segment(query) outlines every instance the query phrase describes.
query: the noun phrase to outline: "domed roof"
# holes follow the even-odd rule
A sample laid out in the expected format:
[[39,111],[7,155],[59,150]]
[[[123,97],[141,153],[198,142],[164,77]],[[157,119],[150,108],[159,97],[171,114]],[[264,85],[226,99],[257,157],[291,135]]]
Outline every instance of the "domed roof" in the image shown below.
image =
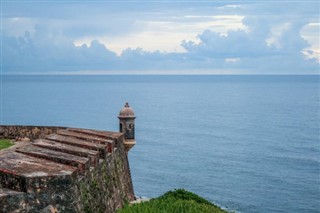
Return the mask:
[[119,118],[135,118],[135,115],[133,110],[129,105],[127,101],[124,107],[123,107],[119,113],[118,119]]

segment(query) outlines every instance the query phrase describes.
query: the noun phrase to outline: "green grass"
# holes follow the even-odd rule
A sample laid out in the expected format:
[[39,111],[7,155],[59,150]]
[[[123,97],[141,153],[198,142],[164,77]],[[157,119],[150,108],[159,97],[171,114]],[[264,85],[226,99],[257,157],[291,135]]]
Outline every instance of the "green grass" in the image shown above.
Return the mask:
[[127,205],[123,208],[118,210],[117,213],[227,213],[224,210],[195,194],[187,191],[183,189],[177,189],[179,190],[170,191],[161,196],[157,198],[152,199],[149,201],[131,205]]
[[13,144],[10,140],[6,139],[0,139],[0,150],[5,149],[13,145]]

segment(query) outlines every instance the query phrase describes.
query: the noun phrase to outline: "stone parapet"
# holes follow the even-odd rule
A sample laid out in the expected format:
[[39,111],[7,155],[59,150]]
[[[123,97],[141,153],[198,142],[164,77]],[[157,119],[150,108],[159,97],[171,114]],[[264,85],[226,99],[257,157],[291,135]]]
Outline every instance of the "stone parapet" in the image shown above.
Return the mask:
[[27,137],[32,141],[18,145],[0,152],[0,212],[43,212],[49,210],[60,212],[115,212],[117,208],[121,207],[127,202],[134,200],[134,195],[128,159],[125,149],[124,142],[124,138],[122,133],[60,127],[11,126],[0,126],[1,133],[2,137],[9,138],[22,138]]
[[50,134],[55,133],[59,130],[64,129],[66,129],[66,127],[60,127],[40,126],[25,126],[5,125],[0,125],[0,138],[16,139],[20,139],[27,138],[31,140],[33,140],[39,138],[43,138],[47,135]]

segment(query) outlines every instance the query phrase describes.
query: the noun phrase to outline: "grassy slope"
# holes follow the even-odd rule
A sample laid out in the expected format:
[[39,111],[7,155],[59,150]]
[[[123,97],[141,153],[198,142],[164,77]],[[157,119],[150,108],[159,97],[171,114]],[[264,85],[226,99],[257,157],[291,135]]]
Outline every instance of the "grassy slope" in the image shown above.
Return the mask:
[[6,139],[0,139],[0,150],[5,149],[13,145],[13,144],[10,140]]
[[147,202],[144,202],[137,204],[126,206],[122,209],[118,210],[117,213],[227,213],[223,210],[206,200],[193,193],[187,191],[183,189],[177,189],[179,190],[170,191],[159,197],[151,200]]

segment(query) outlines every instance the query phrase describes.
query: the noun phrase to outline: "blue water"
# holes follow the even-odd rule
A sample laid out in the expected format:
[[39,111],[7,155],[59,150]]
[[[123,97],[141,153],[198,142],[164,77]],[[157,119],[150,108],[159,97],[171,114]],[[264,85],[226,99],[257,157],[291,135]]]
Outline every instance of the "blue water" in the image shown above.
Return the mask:
[[136,194],[147,197],[154,197],[174,188],[186,188],[220,205],[239,212],[320,212],[320,165],[319,118],[319,76],[2,76],[1,124],[5,124],[69,126],[117,131],[118,125],[117,114],[127,100],[136,112],[136,136],[137,144],[129,153],[131,170]]

